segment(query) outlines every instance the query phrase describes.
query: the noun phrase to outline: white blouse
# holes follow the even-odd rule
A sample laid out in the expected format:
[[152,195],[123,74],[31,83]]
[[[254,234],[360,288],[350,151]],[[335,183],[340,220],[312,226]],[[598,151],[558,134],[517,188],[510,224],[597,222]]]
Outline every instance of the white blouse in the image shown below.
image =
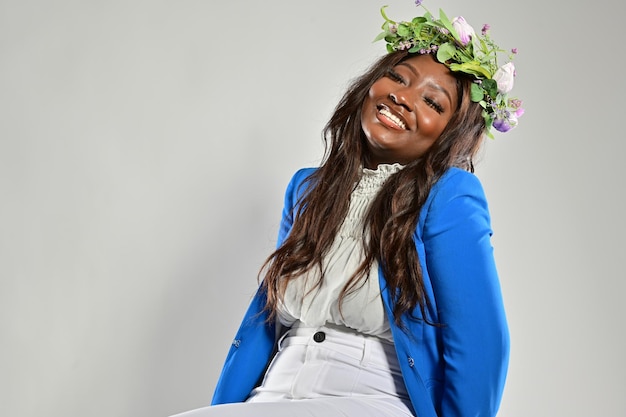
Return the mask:
[[399,171],[403,166],[399,164],[388,165],[383,163],[375,170],[364,168],[362,176],[352,194],[347,215],[330,250],[323,260],[324,280],[320,287],[311,292],[319,276],[319,270],[314,269],[289,283],[283,302],[278,308],[278,316],[281,323],[286,326],[291,326],[298,320],[306,326],[316,327],[328,323],[346,326],[363,333],[377,336],[389,340],[393,340],[380,293],[378,270],[378,263],[374,261],[367,282],[345,298],[342,304],[342,313],[339,312],[339,294],[346,283],[357,269],[364,258],[363,237],[363,224],[368,208],[386,180],[393,174]]

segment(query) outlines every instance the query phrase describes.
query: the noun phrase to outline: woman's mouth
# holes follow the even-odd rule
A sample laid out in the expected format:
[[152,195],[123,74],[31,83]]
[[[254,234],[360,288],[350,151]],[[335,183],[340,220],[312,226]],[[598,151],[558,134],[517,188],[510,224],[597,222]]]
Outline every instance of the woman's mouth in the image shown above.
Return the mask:
[[392,128],[403,130],[407,130],[406,123],[401,119],[390,111],[389,108],[383,105],[380,105],[376,107],[379,115],[380,115],[379,120],[386,125]]

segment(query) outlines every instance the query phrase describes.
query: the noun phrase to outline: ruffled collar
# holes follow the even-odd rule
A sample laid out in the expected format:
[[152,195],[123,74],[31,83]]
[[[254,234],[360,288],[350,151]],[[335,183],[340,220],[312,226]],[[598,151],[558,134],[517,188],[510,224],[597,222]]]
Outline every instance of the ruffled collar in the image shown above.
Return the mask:
[[355,190],[355,193],[362,194],[368,194],[378,192],[388,178],[402,169],[405,166],[398,163],[393,164],[381,164],[375,169],[363,168],[360,180]]

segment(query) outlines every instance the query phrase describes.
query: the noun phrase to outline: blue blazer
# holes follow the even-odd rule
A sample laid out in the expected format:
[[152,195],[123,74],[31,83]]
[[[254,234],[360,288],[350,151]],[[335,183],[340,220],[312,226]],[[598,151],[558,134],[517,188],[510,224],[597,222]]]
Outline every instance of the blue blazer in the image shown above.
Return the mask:
[[[474,174],[451,167],[433,187],[420,215],[414,235],[414,240],[421,265],[427,294],[431,301],[430,317],[443,326],[432,326],[405,314],[400,327],[391,319],[391,329],[404,380],[414,409],[419,417],[495,416],[502,396],[509,359],[509,337],[499,282],[490,241],[492,234],[487,204],[481,184]],[[230,348],[213,397],[212,404],[243,402],[260,381],[274,351],[277,332],[276,326],[267,322],[267,314],[262,312],[266,299],[264,292],[259,290],[253,299]],[[299,186],[315,169],[310,168],[297,171],[287,188],[278,241],[279,246],[290,231],[293,222],[292,209],[305,188]],[[380,288],[388,317],[392,317],[392,295],[387,287],[383,273],[379,271]],[[412,315],[420,318],[419,307]]]

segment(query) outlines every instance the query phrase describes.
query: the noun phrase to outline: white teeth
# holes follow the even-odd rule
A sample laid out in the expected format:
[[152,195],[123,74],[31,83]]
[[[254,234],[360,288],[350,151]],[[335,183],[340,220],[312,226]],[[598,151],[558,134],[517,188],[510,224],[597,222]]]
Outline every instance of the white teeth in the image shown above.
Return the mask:
[[393,114],[387,109],[383,107],[379,109],[379,112],[390,120],[399,127],[406,130],[406,126],[404,122],[399,118]]

